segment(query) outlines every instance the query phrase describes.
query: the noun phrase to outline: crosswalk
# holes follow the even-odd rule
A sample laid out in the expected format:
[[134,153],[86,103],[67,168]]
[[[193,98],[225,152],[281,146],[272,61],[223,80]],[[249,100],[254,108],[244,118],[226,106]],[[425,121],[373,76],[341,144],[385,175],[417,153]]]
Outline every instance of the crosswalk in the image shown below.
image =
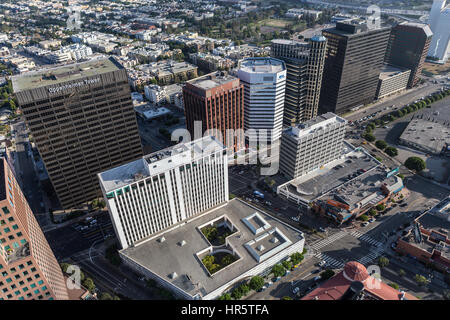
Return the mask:
[[347,235],[347,232],[343,231],[341,231],[339,232],[334,234],[330,236],[311,245],[311,249],[315,250],[319,250],[320,248],[324,247],[337,240]]
[[350,232],[350,235],[356,238],[366,242],[372,245],[377,246],[381,246],[382,244],[383,243],[379,241],[375,239],[374,239],[366,234],[364,234],[358,231],[354,230],[355,231]]
[[359,262],[364,265],[367,266],[367,264],[373,261],[381,255],[384,251],[385,250],[381,247],[378,247],[376,248],[367,254],[367,255],[360,258],[356,259],[357,262]]
[[335,269],[339,269],[343,267],[344,266],[344,262],[339,261],[335,259],[334,258],[320,252],[319,253],[315,255],[318,259],[323,260],[327,263],[326,267],[328,268],[330,267]]

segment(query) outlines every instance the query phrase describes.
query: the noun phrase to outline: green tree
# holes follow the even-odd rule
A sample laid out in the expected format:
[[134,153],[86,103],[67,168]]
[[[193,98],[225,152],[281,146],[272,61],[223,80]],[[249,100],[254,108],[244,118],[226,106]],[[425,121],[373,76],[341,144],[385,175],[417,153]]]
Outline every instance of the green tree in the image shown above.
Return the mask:
[[260,276],[253,276],[249,282],[249,285],[251,289],[256,291],[262,288],[264,284],[264,279]]
[[385,267],[389,265],[389,259],[383,256],[378,259],[378,264],[381,268]]
[[398,290],[399,290],[399,285],[398,284],[393,282],[394,283],[389,283],[389,287],[390,286],[395,289]]
[[372,208],[372,209],[369,210],[369,215],[372,216],[376,216],[378,212],[376,211],[378,210],[376,210]]
[[301,262],[304,258],[303,254],[299,253],[301,252],[295,252],[297,253],[293,253],[290,257],[291,261],[293,265],[296,265]]
[[221,295],[218,300],[231,300],[232,298],[232,296],[228,293],[224,293],[226,294]]
[[384,151],[385,151],[385,153],[392,157],[396,156],[398,155],[398,151],[397,148],[396,148],[392,146],[387,146]]
[[427,279],[423,276],[418,274],[416,274],[414,278],[414,279],[419,286],[424,286],[428,283]]
[[60,265],[63,272],[66,273],[67,273],[67,270],[70,265],[67,263],[61,263]]
[[290,270],[292,266],[292,263],[289,261],[286,260],[282,262],[283,267],[287,270]]
[[398,174],[397,176],[403,180],[405,177],[403,174]]
[[419,172],[425,169],[426,168],[426,164],[424,160],[418,157],[410,157],[405,161],[405,165],[408,169],[413,170],[414,170],[417,172]]
[[385,205],[383,204],[378,204],[376,207],[376,208],[378,211],[382,211],[385,210]]
[[372,142],[376,140],[375,136],[371,133],[365,132],[367,133],[363,134],[363,138],[368,141],[371,142]]
[[109,293],[105,292],[106,293],[102,293],[99,298],[101,300],[113,300],[113,298]]
[[294,300],[290,297],[288,296],[284,296],[280,299],[283,300]]
[[323,280],[327,280],[331,278],[335,275],[335,272],[333,270],[329,269],[328,269],[324,271],[320,274],[321,279]]
[[382,149],[380,150],[384,150],[387,146],[387,143],[383,140],[377,140],[375,144],[377,148]]
[[282,264],[278,264],[274,266],[273,265],[272,272],[273,273],[275,277],[280,277],[284,275],[286,270],[285,269]]
[[401,268],[398,272],[398,275],[401,277],[405,276],[406,272],[402,269]]
[[82,280],[82,285],[92,293],[93,293],[95,289],[95,285],[93,280],[90,278],[88,278],[83,281]]
[[367,215],[364,214],[362,215],[358,218],[362,221],[367,221],[369,219]]

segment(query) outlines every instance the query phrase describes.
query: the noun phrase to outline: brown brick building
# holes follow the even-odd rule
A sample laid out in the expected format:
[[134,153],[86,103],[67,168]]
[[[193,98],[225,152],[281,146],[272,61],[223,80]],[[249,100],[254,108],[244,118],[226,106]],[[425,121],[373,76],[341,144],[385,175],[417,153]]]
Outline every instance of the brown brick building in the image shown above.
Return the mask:
[[68,299],[68,294],[65,282],[61,269],[23,194],[8,163],[4,158],[0,158],[0,279],[0,300],[41,300]]
[[[244,88],[239,79],[229,75],[224,72],[216,72],[192,80],[187,82],[183,90],[183,95],[186,118],[186,125],[191,135],[191,139],[194,139],[194,121],[202,121],[202,136],[206,130],[213,130],[217,139],[220,134],[223,142],[229,148],[233,147],[235,151],[242,149],[244,145]],[[236,134],[228,137],[226,131],[232,128]]]
[[34,139],[62,208],[71,209],[100,197],[101,193],[97,177],[98,173],[142,157],[143,153],[129,87],[127,73],[123,67],[111,59],[100,59],[27,73],[13,78],[13,89],[32,135]]

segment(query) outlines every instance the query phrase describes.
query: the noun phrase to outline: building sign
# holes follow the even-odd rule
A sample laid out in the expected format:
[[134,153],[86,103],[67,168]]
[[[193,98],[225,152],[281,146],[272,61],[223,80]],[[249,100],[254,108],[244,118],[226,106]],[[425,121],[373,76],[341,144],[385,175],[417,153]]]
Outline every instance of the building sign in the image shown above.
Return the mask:
[[395,174],[397,174],[399,171],[399,167],[396,168],[391,171],[387,173],[386,178],[388,178]]
[[331,199],[328,199],[327,202],[327,204],[335,207],[341,208],[347,210],[349,209],[349,205],[345,204],[342,203]]
[[100,82],[100,78],[95,78],[93,79],[85,79],[84,81],[80,81],[68,84],[66,84],[56,87],[52,87],[48,88],[49,93],[54,94],[60,93],[60,92],[76,88],[78,88],[89,85],[95,84]]

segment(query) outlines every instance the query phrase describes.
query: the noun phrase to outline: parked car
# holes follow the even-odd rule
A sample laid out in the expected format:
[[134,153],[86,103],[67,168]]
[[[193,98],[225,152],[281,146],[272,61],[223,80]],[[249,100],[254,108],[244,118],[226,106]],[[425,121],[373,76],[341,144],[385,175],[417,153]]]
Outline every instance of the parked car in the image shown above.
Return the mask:
[[398,206],[402,207],[405,207],[409,204],[405,203],[403,203]]
[[369,223],[369,222],[364,222],[360,225],[364,227],[370,224]]
[[318,228],[320,232],[325,232],[326,230],[322,227],[320,227]]
[[320,280],[322,278],[319,276],[315,276],[317,277],[314,277],[313,281],[316,282]]
[[325,262],[327,261],[323,260],[321,261],[317,264],[321,267],[325,267],[327,263]]
[[320,272],[320,269],[316,269],[312,271],[312,274],[316,274]]
[[295,287],[297,288],[294,288],[292,292],[293,294],[297,294],[299,291],[300,290],[299,287]]
[[367,221],[370,223],[371,223],[375,221],[375,220],[376,219],[372,218]]

